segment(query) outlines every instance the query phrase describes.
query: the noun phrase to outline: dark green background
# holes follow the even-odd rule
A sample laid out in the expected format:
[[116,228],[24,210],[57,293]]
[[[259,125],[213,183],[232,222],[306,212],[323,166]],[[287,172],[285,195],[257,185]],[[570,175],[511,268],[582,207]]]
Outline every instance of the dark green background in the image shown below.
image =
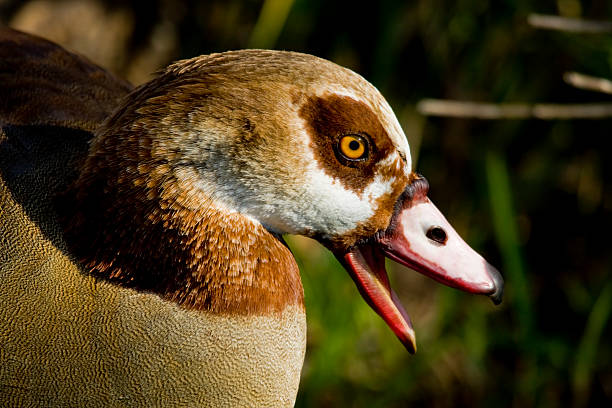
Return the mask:
[[612,1],[446,0],[345,2],[268,0],[262,13],[262,1],[43,1],[31,2],[0,0],[0,21],[55,40],[138,84],[146,80],[152,72],[175,59],[246,47],[275,48],[308,52],[354,69],[376,85],[391,103],[410,141],[416,168],[431,181],[430,196],[466,240],[504,273],[507,294],[501,307],[494,307],[489,300],[447,288],[404,268],[389,264],[393,284],[413,319],[420,349],[415,356],[408,355],[396,338],[359,296],[347,274],[325,250],[310,240],[289,238],[303,273],[309,323],[308,349],[297,407],[502,406],[506,407],[611,406],[612,396],[612,273],[612,185],[611,120],[488,120],[425,118],[414,107],[424,97],[493,102],[528,102],[578,103],[612,101],[609,95],[575,89],[562,82],[566,70],[612,79],[612,34],[583,34],[533,29],[526,22],[530,12],[600,20],[612,18]]

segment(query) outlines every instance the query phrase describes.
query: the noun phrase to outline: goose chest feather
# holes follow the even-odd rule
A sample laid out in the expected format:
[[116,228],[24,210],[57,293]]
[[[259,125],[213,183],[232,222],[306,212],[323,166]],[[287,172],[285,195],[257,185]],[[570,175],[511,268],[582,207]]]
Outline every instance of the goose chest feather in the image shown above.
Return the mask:
[[[389,105],[375,88],[359,75],[323,59],[293,52],[246,50],[203,56],[174,63],[148,83],[133,90],[89,62],[42,40],[11,31],[3,33],[2,52],[18,44],[52,68],[70,70],[67,60],[77,61],[91,71],[90,83],[72,72],[65,73],[93,100],[83,106],[87,120],[64,108],[51,118],[24,115],[18,106],[1,106],[0,135],[2,226],[0,234],[0,400],[3,406],[143,406],[269,407],[294,406],[305,349],[306,327],[302,285],[296,263],[282,236],[297,233],[316,239],[333,252],[352,277],[365,300],[381,316],[411,353],[417,349],[409,317],[390,287],[384,267],[385,255],[448,285],[501,300],[503,282],[498,272],[466,245],[427,197],[427,181],[413,172],[407,140]],[[44,83],[30,93],[37,98],[56,88]],[[1,91],[9,100],[17,92],[7,85]],[[66,91],[54,101],[71,97]]]

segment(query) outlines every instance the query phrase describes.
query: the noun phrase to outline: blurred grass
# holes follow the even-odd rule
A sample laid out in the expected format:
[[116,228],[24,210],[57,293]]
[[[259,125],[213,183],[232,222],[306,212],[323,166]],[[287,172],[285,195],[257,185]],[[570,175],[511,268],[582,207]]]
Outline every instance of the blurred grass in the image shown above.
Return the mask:
[[492,219],[497,243],[502,256],[504,268],[506,284],[505,302],[510,303],[514,313],[514,318],[518,325],[518,332],[514,333],[517,348],[523,351],[522,374],[517,380],[518,392],[522,399],[531,405],[536,403],[536,397],[539,372],[536,355],[529,351],[534,348],[533,327],[533,321],[534,313],[522,250],[521,248],[516,216],[513,206],[512,188],[507,165],[502,155],[497,151],[490,150],[486,155],[486,170],[488,190]]
[[609,282],[602,290],[594,304],[589,315],[585,329],[581,340],[577,349],[574,369],[572,381],[574,396],[574,406],[579,407],[583,407],[587,405],[588,401],[588,393],[594,373],[594,367],[599,350],[599,346],[604,328],[610,318],[612,311],[612,282]]
[[516,312],[516,316],[519,326],[518,341],[523,343],[532,335],[534,314],[524,260],[520,243],[518,228],[516,221],[517,217],[513,209],[513,198],[507,166],[501,154],[496,151],[488,151],[486,158],[486,171],[488,187],[488,194],[496,240],[502,255],[504,265],[503,269],[507,280],[511,283],[505,294],[506,301],[511,302]]
[[248,42],[247,48],[271,49],[275,48],[279,36],[286,22],[289,13],[295,0],[265,0],[262,7]]

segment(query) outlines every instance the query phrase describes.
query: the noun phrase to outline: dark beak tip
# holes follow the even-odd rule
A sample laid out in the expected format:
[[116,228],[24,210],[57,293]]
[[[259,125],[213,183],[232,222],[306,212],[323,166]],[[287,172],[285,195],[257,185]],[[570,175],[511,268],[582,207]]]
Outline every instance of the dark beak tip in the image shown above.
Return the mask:
[[495,289],[493,293],[489,296],[495,305],[499,305],[502,301],[504,290],[504,281],[501,275],[498,270],[488,264],[488,272],[492,279],[493,280]]
[[503,294],[503,286],[501,289],[497,289],[496,292],[491,295],[490,296],[491,299],[494,304],[494,305],[498,305],[502,302]]
[[405,348],[409,353],[409,354],[413,355],[415,354],[417,350],[416,344],[414,341],[410,341],[407,339],[403,339],[405,340],[400,339],[401,342]]

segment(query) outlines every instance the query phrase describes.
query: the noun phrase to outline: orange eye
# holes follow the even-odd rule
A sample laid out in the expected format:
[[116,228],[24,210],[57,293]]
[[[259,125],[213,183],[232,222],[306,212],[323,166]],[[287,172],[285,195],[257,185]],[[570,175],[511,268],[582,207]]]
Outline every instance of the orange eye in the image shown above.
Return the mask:
[[343,156],[350,160],[357,160],[365,158],[367,154],[367,143],[366,139],[358,135],[346,135],[341,138],[339,144],[339,150]]

